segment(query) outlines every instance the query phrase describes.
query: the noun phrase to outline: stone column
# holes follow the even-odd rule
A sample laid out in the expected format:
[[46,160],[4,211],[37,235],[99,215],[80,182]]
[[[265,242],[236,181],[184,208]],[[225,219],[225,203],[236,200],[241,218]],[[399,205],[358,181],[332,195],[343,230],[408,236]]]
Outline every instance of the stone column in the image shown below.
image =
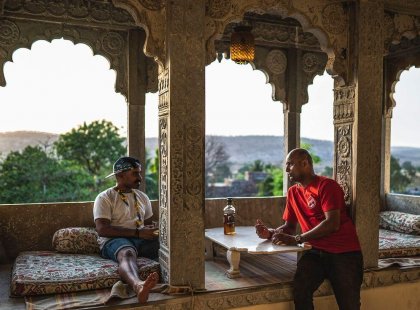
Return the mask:
[[[352,150],[354,114],[355,94],[355,86],[348,86],[340,87],[336,86],[334,90],[334,110],[333,114],[334,120],[334,144],[335,148],[334,153],[334,178],[341,186],[344,192],[346,205],[350,208],[352,201],[352,174],[353,154]],[[353,215],[351,209],[348,211]]]
[[195,290],[204,289],[204,248],[204,161],[205,129],[205,51],[204,40],[205,0],[190,1],[182,0],[166,1],[166,60],[159,73],[159,106],[160,194],[160,242],[161,246],[159,256],[164,280],[173,286],[190,286]]
[[127,151],[128,155],[139,159],[142,164],[142,173],[143,181],[140,186],[141,191],[145,191],[146,150],[145,141],[145,106],[146,80],[146,61],[145,56],[142,50],[145,40],[145,35],[144,31],[138,30],[129,30],[129,37],[128,62],[128,95],[127,118]]
[[378,255],[379,221],[381,182],[382,103],[383,85],[383,55],[384,5],[382,0],[361,0],[356,3],[355,51],[354,55],[356,68],[355,109],[355,115],[353,147],[354,154],[353,159],[353,213],[364,256],[365,268],[377,266]]
[[[284,159],[291,150],[300,146],[300,116],[303,100],[301,88],[302,86],[301,79],[302,81],[301,58],[301,53],[300,49],[290,48],[287,51],[287,62],[286,79],[287,83],[286,90],[286,102],[283,106],[284,118]],[[288,189],[291,185],[284,169],[283,188],[284,194],[286,194]]]

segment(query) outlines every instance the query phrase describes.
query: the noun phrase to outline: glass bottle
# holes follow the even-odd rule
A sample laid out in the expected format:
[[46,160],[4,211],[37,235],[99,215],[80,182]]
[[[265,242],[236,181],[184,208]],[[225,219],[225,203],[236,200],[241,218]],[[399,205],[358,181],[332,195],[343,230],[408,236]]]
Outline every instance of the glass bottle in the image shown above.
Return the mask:
[[223,209],[224,219],[224,234],[227,235],[231,235],[235,234],[235,218],[236,212],[235,208],[232,203],[233,198],[227,198],[227,206]]

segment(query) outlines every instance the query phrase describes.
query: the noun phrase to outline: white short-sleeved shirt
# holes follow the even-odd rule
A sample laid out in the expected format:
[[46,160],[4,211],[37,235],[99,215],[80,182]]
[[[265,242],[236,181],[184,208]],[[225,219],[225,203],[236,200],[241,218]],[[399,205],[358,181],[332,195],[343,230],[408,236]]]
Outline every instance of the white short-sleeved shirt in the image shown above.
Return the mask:
[[[133,195],[135,194],[140,205],[141,209],[140,213],[142,223],[145,220],[150,218],[153,214],[150,200],[146,194],[137,189],[133,189],[132,193],[123,193],[127,197],[128,207],[123,201],[118,192],[114,188],[110,188],[98,194],[95,200],[93,210],[94,220],[101,218],[110,220],[112,226],[116,226],[135,229],[136,227],[136,221],[138,218],[137,212],[135,206],[135,200]],[[106,241],[110,240],[112,238],[100,237],[99,242],[100,248],[102,248]],[[140,226],[143,227],[144,223]]]

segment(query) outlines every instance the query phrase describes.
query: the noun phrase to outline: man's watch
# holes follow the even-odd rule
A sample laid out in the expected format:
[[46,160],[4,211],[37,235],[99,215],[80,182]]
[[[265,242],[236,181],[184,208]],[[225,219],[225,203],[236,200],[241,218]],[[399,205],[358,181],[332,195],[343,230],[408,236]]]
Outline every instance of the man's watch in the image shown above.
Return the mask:
[[298,235],[294,235],[296,236],[294,237],[297,244],[299,244],[303,243],[302,238],[303,237],[299,234],[296,234]]

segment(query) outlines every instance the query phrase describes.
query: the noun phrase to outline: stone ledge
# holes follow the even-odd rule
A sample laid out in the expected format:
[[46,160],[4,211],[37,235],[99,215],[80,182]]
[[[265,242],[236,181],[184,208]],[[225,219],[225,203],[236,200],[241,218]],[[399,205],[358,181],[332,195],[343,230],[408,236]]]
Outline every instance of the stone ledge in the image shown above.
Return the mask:
[[[170,310],[177,309],[183,309],[218,310],[267,304],[271,304],[291,301],[293,284],[289,282],[279,284],[241,289],[235,289],[216,292],[203,292],[197,293],[192,296],[174,296],[170,299],[166,298],[161,300],[157,299],[144,306],[133,305],[105,306],[99,306],[95,309],[133,309],[161,310],[166,309]],[[365,271],[362,290],[368,290],[380,287],[389,286],[405,283],[420,282],[420,267],[403,269],[395,267],[382,270]],[[333,294],[329,284],[326,280],[315,293],[315,297],[329,296]],[[10,268],[0,268],[2,271],[1,278],[5,278],[4,274]],[[23,309],[25,304],[22,304]]]

